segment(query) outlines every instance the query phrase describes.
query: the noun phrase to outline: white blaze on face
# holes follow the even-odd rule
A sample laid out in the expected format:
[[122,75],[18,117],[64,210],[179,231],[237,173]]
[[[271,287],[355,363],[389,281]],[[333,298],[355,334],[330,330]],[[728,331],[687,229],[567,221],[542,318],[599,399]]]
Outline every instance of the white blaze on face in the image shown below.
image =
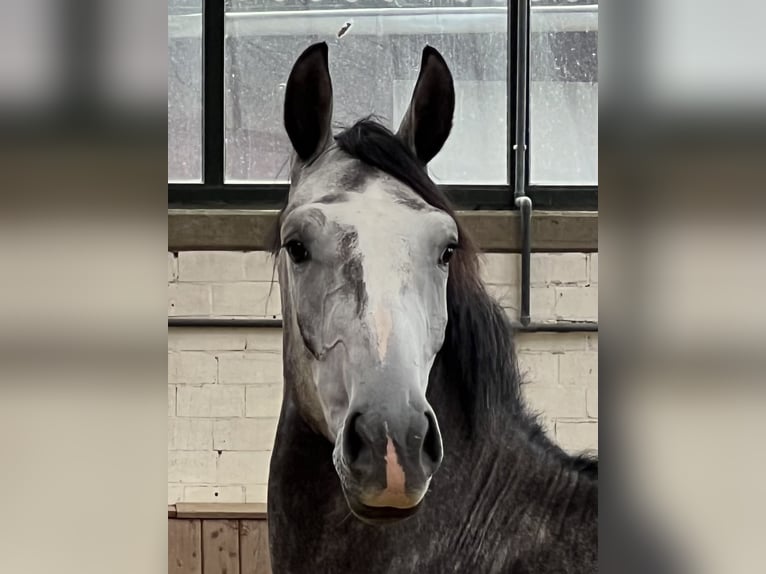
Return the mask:
[[387,353],[388,344],[393,325],[390,311],[386,307],[379,306],[374,313],[374,319],[378,354],[382,363],[384,361]]
[[409,284],[412,265],[410,247],[417,239],[423,224],[422,214],[396,202],[385,186],[391,186],[390,179],[377,180],[372,180],[362,193],[349,195],[349,201],[330,206],[333,211],[348,221],[353,221],[357,237],[357,252],[361,256],[367,303],[367,324],[374,335],[379,360],[383,363],[390,347],[390,339],[395,328],[394,319],[396,315],[392,308],[400,304],[402,286]]

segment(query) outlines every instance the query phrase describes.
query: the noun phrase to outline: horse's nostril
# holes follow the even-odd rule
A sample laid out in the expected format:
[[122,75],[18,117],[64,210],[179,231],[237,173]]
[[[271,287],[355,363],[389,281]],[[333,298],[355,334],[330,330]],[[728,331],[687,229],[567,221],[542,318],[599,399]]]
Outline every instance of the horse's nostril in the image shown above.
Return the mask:
[[432,462],[437,465],[441,462],[443,454],[442,443],[437,424],[434,415],[430,412],[426,412],[427,424],[428,426],[423,445],[423,451],[427,457],[429,457]]
[[359,431],[356,427],[361,414],[357,412],[349,416],[347,419],[344,431],[344,449],[346,458],[348,463],[351,464],[356,461],[363,447],[364,443]]

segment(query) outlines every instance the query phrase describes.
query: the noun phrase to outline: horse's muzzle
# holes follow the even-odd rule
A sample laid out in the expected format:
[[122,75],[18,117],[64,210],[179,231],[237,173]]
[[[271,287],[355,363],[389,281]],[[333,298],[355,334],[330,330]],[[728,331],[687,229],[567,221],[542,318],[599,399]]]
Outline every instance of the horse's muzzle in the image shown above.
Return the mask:
[[360,518],[372,521],[397,520],[408,517],[416,511],[427,491],[432,476],[440,465],[443,455],[442,439],[435,418],[430,408],[414,410],[394,417],[369,410],[365,412],[353,411],[349,414],[340,437],[340,450],[342,465],[338,470],[350,508]]

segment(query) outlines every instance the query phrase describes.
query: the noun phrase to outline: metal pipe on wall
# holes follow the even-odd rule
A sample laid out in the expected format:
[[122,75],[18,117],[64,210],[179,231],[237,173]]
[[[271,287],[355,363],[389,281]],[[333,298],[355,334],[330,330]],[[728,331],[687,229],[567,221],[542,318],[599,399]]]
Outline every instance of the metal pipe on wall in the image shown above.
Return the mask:
[[531,269],[531,227],[532,201],[526,194],[527,171],[528,111],[528,98],[529,28],[529,0],[518,0],[517,11],[518,24],[517,28],[516,49],[515,106],[514,112],[515,130],[513,149],[514,183],[514,204],[520,210],[521,226],[521,291],[520,322],[523,327],[531,324],[530,297]]
[[[282,328],[283,324],[282,319],[276,318],[224,318],[202,317],[168,317],[168,328],[175,328],[256,328]],[[594,322],[529,323],[525,325],[516,322],[512,322],[513,328],[519,332],[554,332],[558,333],[579,332],[598,332],[598,323]]]

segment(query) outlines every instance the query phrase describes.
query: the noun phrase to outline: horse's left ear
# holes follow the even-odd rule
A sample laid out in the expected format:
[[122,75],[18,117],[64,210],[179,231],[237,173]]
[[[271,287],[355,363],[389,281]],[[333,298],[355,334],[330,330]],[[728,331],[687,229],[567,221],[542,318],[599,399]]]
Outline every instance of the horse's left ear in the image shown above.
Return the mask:
[[441,54],[434,47],[426,46],[423,51],[420,71],[409,107],[398,130],[397,134],[410,148],[425,165],[441,150],[451,130],[455,103],[455,95],[452,75]]
[[324,42],[311,45],[300,55],[292,69],[286,85],[284,109],[284,124],[293,147],[301,160],[308,161],[324,149],[331,140],[331,124],[333,101],[333,94],[328,65],[328,45]]

